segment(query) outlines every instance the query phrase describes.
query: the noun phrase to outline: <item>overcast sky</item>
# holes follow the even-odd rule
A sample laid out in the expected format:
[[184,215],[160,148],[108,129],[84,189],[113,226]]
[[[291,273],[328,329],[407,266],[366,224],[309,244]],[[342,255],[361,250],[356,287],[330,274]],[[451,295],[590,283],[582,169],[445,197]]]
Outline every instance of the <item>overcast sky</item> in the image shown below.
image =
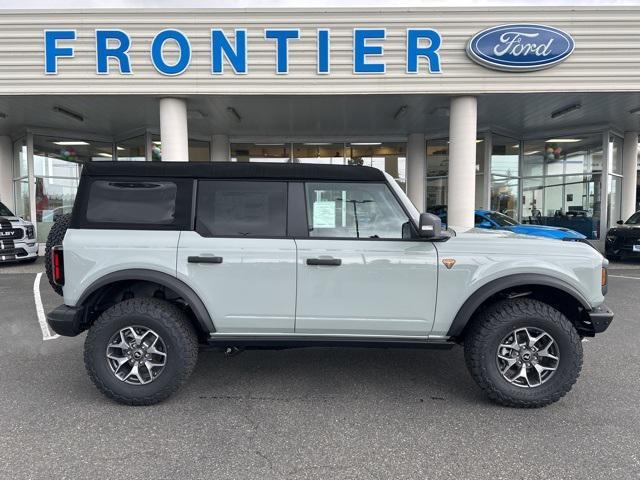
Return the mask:
[[99,8],[248,8],[339,7],[403,7],[466,6],[501,6],[510,5],[514,6],[551,5],[619,5],[623,6],[640,5],[640,0],[531,0],[527,1],[517,0],[368,0],[220,0],[24,0],[20,1],[12,0],[0,0],[0,9],[61,9],[65,8],[76,9]]

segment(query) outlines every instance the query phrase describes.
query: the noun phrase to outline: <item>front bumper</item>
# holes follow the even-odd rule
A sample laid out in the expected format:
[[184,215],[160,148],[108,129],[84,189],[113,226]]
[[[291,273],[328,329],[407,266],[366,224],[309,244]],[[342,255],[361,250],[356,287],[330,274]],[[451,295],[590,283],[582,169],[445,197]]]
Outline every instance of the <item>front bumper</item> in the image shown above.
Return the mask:
[[39,245],[35,240],[31,242],[19,241],[11,243],[7,242],[0,242],[0,263],[21,261],[36,258],[38,254]]
[[609,326],[613,320],[615,314],[604,304],[600,306],[593,309],[587,313],[588,317],[593,329],[593,333],[600,333],[605,331]]
[[85,308],[83,307],[78,308],[65,305],[61,305],[48,313],[46,317],[49,325],[54,332],[63,336],[75,336],[77,335],[86,329],[85,322]]

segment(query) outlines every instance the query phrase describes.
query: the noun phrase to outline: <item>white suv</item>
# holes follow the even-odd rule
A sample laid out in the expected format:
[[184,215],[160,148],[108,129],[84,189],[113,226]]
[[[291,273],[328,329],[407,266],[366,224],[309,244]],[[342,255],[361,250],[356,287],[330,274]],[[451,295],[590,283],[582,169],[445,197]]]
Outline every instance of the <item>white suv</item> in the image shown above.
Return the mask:
[[36,241],[35,230],[33,224],[15,215],[2,203],[0,203],[0,263],[20,261],[31,262],[35,261],[38,256],[38,249],[39,245]]
[[550,404],[566,394],[578,377],[582,362],[581,338],[606,330],[614,315],[604,306],[607,261],[591,245],[489,231],[440,232],[440,220],[432,214],[420,214],[392,178],[377,169],[355,166],[225,163],[199,164],[102,162],[85,165],[71,218],[65,215],[53,228],[47,245],[51,250],[48,269],[53,286],[64,295],[64,304],[47,315],[50,326],[59,334],[72,336],[89,329],[85,344],[85,365],[96,386],[109,397],[126,404],[151,404],[168,397],[194,369],[199,344],[217,345],[231,352],[253,347],[348,346],[403,346],[441,349],[464,343],[467,364],[474,379],[492,400],[509,406],[534,407]]

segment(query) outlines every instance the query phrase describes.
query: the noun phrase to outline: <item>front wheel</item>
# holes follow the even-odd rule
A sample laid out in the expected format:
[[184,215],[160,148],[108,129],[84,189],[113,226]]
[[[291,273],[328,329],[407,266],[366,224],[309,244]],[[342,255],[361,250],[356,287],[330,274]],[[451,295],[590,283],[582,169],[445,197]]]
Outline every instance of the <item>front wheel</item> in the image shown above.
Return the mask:
[[531,299],[520,298],[497,302],[483,311],[476,317],[465,338],[465,358],[469,371],[476,382],[493,401],[506,406],[525,408],[543,407],[557,401],[570,391],[581,371],[583,355],[581,339],[573,325],[562,313],[545,303]]
[[118,303],[104,312],[91,327],[86,338],[84,356],[86,368],[91,379],[98,389],[108,397],[118,402],[130,405],[150,405],[166,399],[184,383],[195,367],[198,349],[196,332],[184,313],[172,303],[153,298],[135,298]]

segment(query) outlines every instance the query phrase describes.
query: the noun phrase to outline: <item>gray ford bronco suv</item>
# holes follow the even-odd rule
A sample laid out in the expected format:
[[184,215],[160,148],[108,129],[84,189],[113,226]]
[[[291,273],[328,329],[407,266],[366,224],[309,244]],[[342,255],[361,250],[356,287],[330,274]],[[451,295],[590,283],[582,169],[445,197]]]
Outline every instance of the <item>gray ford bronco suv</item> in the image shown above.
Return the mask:
[[418,212],[390,175],[369,167],[295,164],[211,163],[207,164],[98,162],[85,165],[72,215],[61,217],[52,229],[48,243],[47,272],[54,288],[64,297],[64,304],[47,314],[50,327],[60,335],[75,336],[87,329],[84,358],[88,374],[99,390],[117,402],[144,406],[168,398],[188,377],[194,368],[200,345],[214,345],[233,353],[248,348],[319,346],[380,346],[446,348],[462,343],[470,375],[492,400],[511,407],[540,407],[556,401],[569,391],[579,376],[583,357],[581,338],[605,331],[614,316],[603,303],[607,287],[606,259],[590,245],[486,230],[441,231],[439,218]]

